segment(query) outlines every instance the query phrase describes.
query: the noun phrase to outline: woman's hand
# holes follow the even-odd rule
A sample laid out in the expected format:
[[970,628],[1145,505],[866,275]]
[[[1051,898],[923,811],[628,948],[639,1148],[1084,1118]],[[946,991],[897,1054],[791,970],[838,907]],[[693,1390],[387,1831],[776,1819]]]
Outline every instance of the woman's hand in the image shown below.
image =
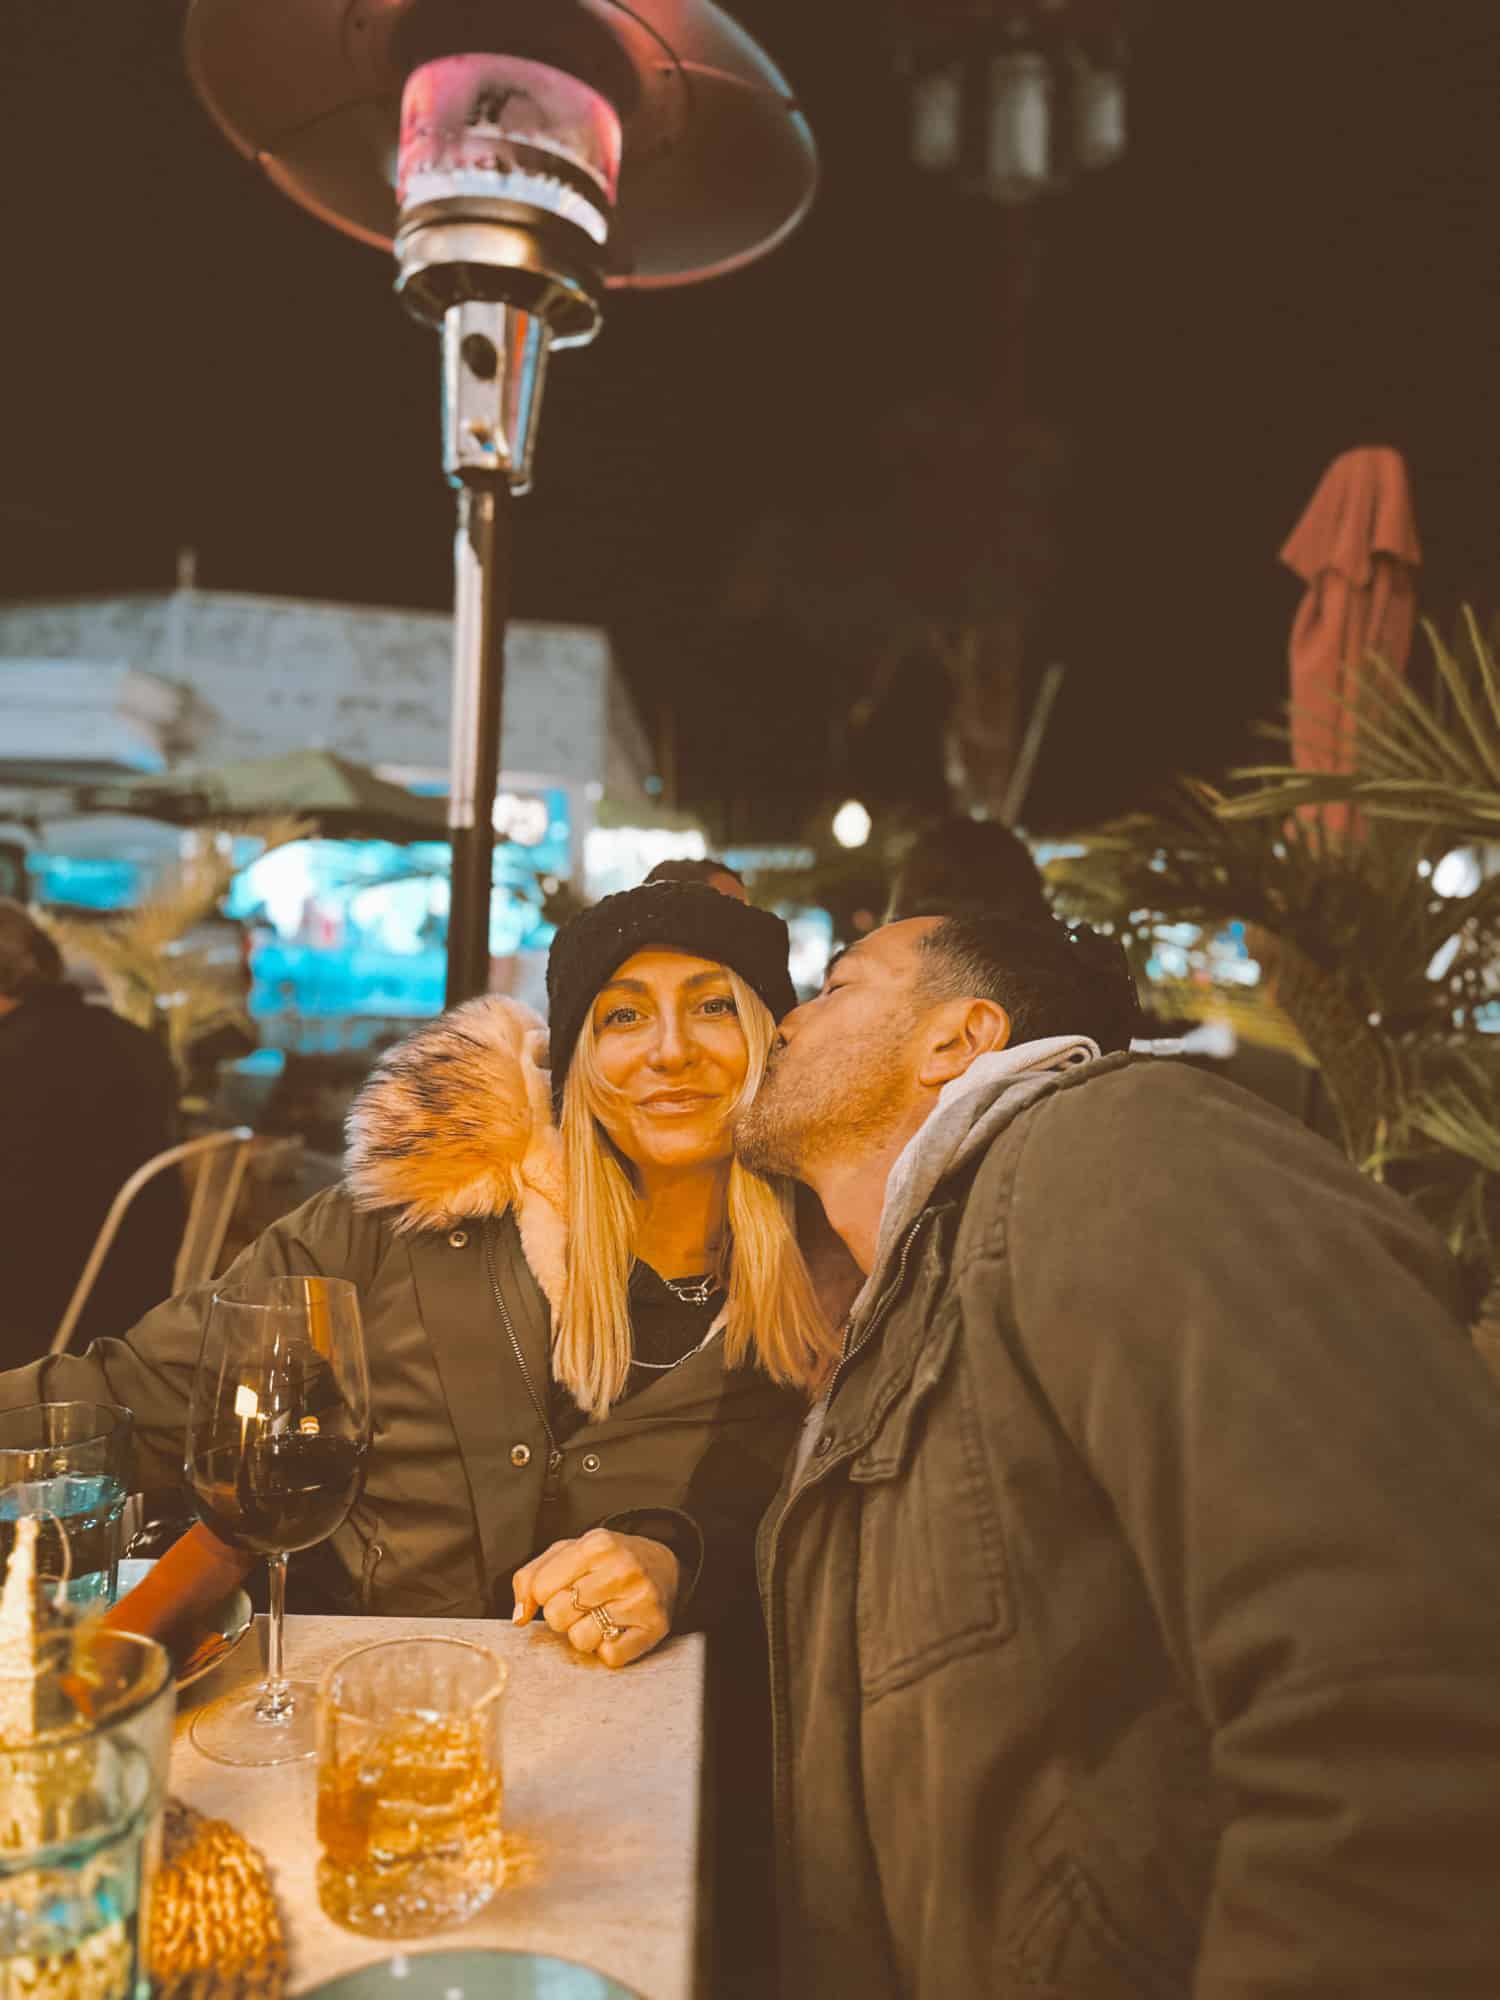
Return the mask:
[[[513,1585],[515,1599],[514,1622],[525,1625],[539,1608],[549,1626],[581,1652],[594,1653],[611,1668],[621,1667],[649,1652],[669,1633],[680,1582],[679,1561],[670,1549],[653,1540],[596,1527],[578,1539],[559,1541],[514,1574]],[[605,1618],[595,1617],[594,1607],[602,1607]]]

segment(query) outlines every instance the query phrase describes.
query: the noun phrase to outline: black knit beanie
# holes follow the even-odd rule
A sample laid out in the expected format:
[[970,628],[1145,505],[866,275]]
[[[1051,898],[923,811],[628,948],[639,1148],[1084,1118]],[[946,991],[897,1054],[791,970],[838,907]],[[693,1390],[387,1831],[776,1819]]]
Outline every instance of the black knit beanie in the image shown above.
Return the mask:
[[797,1004],[788,970],[789,934],[784,920],[704,885],[656,881],[606,898],[567,922],[556,934],[549,955],[547,973],[551,1075],[554,1104],[560,1107],[563,1088],[576,1045],[598,992],[634,952],[653,947],[671,948],[728,966],[749,984],[777,1021]]

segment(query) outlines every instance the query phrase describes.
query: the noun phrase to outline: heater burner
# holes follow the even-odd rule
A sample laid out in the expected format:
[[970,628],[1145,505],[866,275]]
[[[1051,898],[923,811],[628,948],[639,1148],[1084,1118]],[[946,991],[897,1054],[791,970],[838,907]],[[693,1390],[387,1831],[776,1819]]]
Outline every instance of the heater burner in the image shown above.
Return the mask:
[[[327,0],[188,0],[186,58],[194,85],[225,133],[285,192],[331,225],[389,250],[400,221],[394,185],[407,80],[434,62],[490,51],[577,79],[620,124],[614,150],[576,143],[563,119],[564,154],[547,147],[535,165],[607,217],[608,255],[599,260],[598,289],[615,291],[682,285],[738,269],[774,249],[808,210],[818,175],[813,137],[789,84],[746,31],[707,0]],[[600,152],[620,166],[618,191],[599,185]],[[584,232],[582,242],[598,259],[599,243]]]
[[577,225],[600,248],[606,243],[618,184],[621,150],[621,124],[609,102],[580,80],[537,62],[494,54],[472,53],[444,57],[421,66],[407,81],[403,97],[397,185],[398,204],[405,217],[430,202],[459,198],[521,202]]

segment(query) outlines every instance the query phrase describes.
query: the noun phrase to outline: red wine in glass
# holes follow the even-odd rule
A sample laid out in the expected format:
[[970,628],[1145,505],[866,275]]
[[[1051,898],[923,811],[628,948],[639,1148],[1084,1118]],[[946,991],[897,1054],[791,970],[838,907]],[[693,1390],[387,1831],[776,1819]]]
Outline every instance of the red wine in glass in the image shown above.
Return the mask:
[[341,1524],[359,1490],[366,1446],[356,1439],[299,1433],[259,1438],[242,1454],[235,1450],[209,1451],[195,1462],[192,1482],[199,1516],[224,1542],[268,1556],[295,1553],[323,1541]]
[[318,1276],[283,1276],[225,1288],[212,1299],[191,1393],[185,1470],[199,1516],[226,1543],[269,1556],[270,1577],[269,1659],[266,1680],[249,1695],[230,1696],[199,1711],[193,1723],[193,1740],[206,1755],[233,1765],[269,1765],[309,1756],[314,1750],[314,1687],[287,1679],[283,1664],[283,1627],[287,1557],[326,1539],[340,1526],[358,1495],[371,1436],[368,1375],[357,1292],[349,1281]]

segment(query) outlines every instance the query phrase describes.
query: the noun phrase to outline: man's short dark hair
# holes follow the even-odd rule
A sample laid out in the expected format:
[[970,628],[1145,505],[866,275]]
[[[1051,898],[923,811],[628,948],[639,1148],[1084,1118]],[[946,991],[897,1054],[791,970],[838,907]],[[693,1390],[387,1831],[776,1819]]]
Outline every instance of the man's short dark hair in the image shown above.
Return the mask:
[[667,882],[696,883],[712,886],[714,876],[728,876],[744,889],[745,883],[739,873],[725,862],[710,857],[701,859],[691,858],[665,860],[653,867],[643,879],[643,883]]
[[1022,837],[1002,823],[955,816],[932,823],[913,841],[896,873],[885,918],[889,922],[913,917],[976,914],[1004,915],[1018,920],[1047,921],[1051,915],[1042,876]]
[[1140,1002],[1126,956],[1118,941],[1080,925],[1068,926],[1053,918],[1024,922],[1002,914],[972,914],[945,919],[922,940],[925,1000],[971,997],[992,1000],[1010,1016],[1012,1045],[1064,1035],[1086,1035],[1106,1054],[1127,1048],[1139,1029]]
[[58,983],[63,975],[63,961],[56,942],[35,921],[21,903],[9,898],[0,898],[0,998],[20,999],[35,988]]

